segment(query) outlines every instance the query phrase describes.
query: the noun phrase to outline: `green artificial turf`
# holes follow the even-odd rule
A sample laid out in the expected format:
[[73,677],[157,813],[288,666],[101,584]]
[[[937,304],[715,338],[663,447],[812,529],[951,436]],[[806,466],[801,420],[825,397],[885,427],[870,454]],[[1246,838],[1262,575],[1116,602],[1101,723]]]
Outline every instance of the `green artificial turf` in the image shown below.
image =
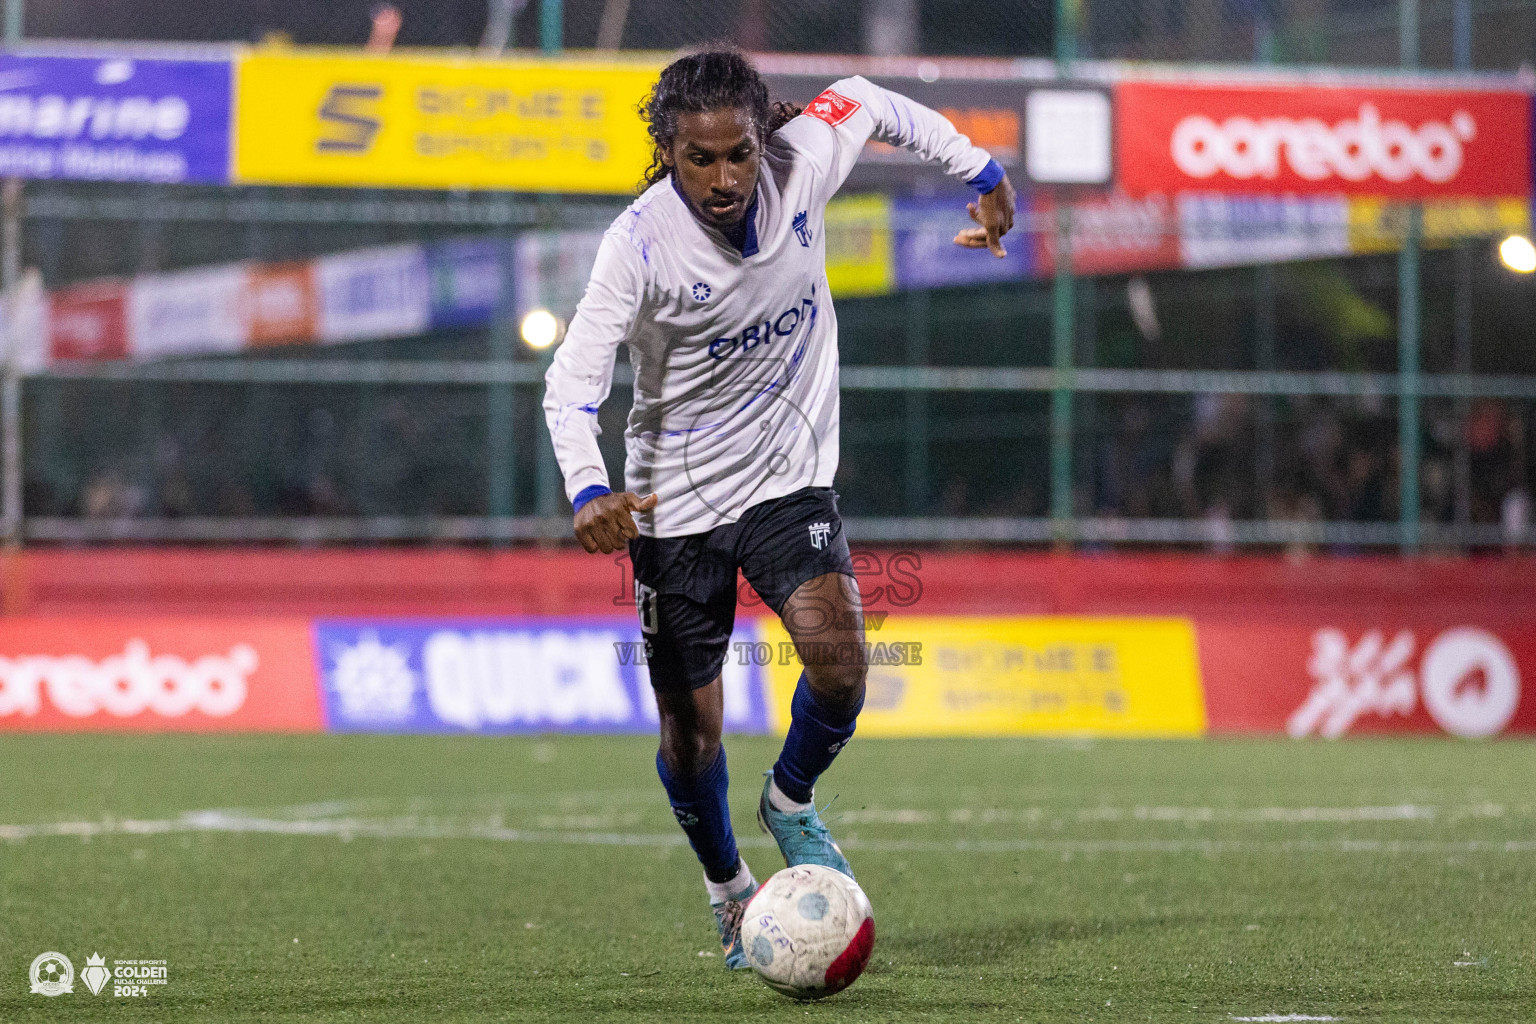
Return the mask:
[[[1426,740],[1107,742],[865,740],[853,743],[818,789],[822,801],[838,795],[829,817],[875,907],[878,935],[873,964],[852,990],[819,1004],[798,1004],[721,965],[696,863],[675,828],[653,773],[654,742],[645,738],[233,737],[4,736],[0,743],[0,1020],[489,1020],[1210,1021],[1293,1013],[1361,1021],[1532,1021],[1536,1012],[1536,745]],[[58,949],[81,971],[87,956],[167,960],[169,983],[143,998],[92,996],[77,977],[74,993],[49,999],[28,993],[27,971],[36,954]],[[732,799],[745,855],[761,879],[781,865],[752,822],[760,776],[777,752],[769,739],[731,739]]]

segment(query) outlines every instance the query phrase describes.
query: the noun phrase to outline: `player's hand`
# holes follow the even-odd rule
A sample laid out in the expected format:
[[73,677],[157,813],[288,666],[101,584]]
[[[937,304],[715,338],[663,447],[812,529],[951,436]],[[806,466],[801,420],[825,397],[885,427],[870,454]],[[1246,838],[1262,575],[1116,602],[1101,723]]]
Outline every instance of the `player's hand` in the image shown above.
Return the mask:
[[1008,254],[1000,239],[1013,227],[1016,197],[1015,190],[1005,174],[994,189],[966,207],[971,217],[979,227],[964,229],[955,235],[954,243],[967,248],[987,248],[996,258],[1003,258]]
[[631,492],[602,494],[584,503],[574,516],[574,534],[588,553],[612,553],[626,547],[628,540],[639,536],[632,512],[647,512],[656,506],[659,499],[654,493],[642,498]]

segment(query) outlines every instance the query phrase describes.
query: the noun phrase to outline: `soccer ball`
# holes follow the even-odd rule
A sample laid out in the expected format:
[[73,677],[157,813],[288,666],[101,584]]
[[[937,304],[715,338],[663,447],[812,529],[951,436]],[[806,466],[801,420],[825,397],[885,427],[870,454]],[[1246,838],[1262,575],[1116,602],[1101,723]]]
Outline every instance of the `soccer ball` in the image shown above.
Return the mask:
[[873,950],[875,932],[871,906],[865,893],[851,877],[819,864],[785,868],[771,877],[745,905],[740,936],[750,965],[772,989],[797,999],[820,999],[850,986],[866,967]]

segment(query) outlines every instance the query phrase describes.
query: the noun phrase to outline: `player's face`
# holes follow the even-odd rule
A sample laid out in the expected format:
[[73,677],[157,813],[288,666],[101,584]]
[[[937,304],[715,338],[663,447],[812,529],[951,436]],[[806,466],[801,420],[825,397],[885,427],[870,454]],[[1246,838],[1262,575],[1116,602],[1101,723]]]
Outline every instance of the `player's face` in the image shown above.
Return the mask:
[[671,150],[663,155],[664,163],[674,170],[679,187],[696,216],[713,227],[724,228],[738,223],[744,216],[758,179],[761,151],[756,131],[748,112],[737,107],[695,113],[683,113],[678,116],[677,132]]

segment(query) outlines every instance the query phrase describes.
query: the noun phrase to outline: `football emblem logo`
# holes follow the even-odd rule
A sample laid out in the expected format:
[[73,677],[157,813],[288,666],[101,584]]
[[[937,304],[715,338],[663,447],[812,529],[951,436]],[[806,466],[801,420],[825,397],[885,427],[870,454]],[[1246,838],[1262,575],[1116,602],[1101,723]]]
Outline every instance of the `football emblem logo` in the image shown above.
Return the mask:
[[29,974],[32,993],[50,997],[71,993],[74,976],[74,969],[71,961],[62,953],[51,951],[40,954],[32,963]]

